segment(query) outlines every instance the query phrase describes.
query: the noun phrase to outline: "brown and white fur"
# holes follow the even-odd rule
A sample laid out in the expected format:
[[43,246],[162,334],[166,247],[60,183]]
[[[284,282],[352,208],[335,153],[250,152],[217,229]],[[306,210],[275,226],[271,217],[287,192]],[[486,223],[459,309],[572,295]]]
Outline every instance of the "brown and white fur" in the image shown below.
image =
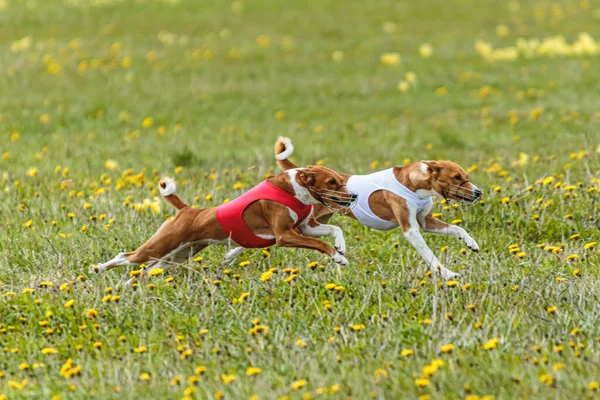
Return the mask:
[[[315,191],[336,189],[342,184],[342,176],[325,167],[312,166],[307,168],[294,168],[268,179],[274,185],[291,194],[303,203],[313,205],[313,211],[297,227],[299,232],[294,229],[298,216],[286,206],[276,202],[264,200],[255,201],[248,206],[243,213],[243,221],[258,236],[265,239],[275,239],[278,246],[312,249],[328,255],[335,262],[341,265],[347,265],[349,261],[343,256],[346,250],[345,241],[341,229],[335,226],[318,223],[313,216],[315,206],[321,204]],[[144,269],[146,273],[157,268],[165,270],[184,261],[211,244],[234,245],[216,218],[216,208],[194,209],[183,203],[175,193],[176,187],[174,182],[167,178],[159,182],[161,195],[178,210],[175,217],[166,221],[148,241],[133,252],[120,253],[114,258],[104,263],[90,267],[90,272],[103,272],[122,265],[147,264]],[[333,236],[335,240],[335,249],[314,237]],[[338,190],[341,196],[350,195],[343,186]]]
[[[402,230],[404,236],[428,264],[431,269],[439,271],[443,278],[448,279],[454,278],[460,275],[444,267],[429,247],[419,231],[454,236],[464,241],[468,248],[475,252],[479,251],[479,247],[475,240],[461,227],[446,223],[434,217],[430,206],[417,214],[415,210],[411,210],[404,199],[389,191],[381,190],[373,193],[369,198],[369,205],[374,214],[384,220],[396,222]],[[422,161],[403,166],[396,166],[393,170],[396,179],[403,185],[424,198],[430,196],[453,199],[458,201],[462,200],[449,189],[449,183],[458,185],[462,182],[467,182],[462,188],[472,193],[471,201],[475,201],[481,196],[481,192],[475,185],[468,181],[468,175],[464,169],[454,162],[448,161]],[[293,152],[293,148],[290,138],[279,137],[275,145],[275,155],[278,165],[281,169],[286,170],[297,167],[288,158]],[[327,223],[334,212],[325,206],[315,206],[314,218],[321,223]],[[345,185],[351,176],[350,174],[341,174]],[[353,214],[349,211],[348,216],[355,218]],[[233,249],[239,253],[243,250]]]

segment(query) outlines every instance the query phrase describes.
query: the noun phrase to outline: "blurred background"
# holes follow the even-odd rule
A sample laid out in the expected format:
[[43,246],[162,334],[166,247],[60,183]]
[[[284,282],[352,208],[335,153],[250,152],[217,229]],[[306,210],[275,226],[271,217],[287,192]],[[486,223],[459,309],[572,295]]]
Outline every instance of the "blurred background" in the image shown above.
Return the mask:
[[[271,145],[278,135],[292,136],[297,145],[296,160],[311,164],[322,158],[333,167],[343,166],[347,171],[362,170],[375,160],[400,164],[408,159],[452,158],[468,165],[496,156],[518,161],[518,152],[543,156],[559,151],[577,151],[597,144],[598,112],[598,45],[593,36],[600,21],[600,6],[590,1],[490,1],[486,0],[418,1],[307,1],[65,0],[0,0],[0,113],[4,152],[11,152],[11,168],[31,168],[31,157],[48,147],[35,167],[68,162],[74,174],[104,169],[106,159],[116,160],[123,167],[171,169],[180,166],[191,168],[271,166]],[[14,132],[21,134],[18,142],[9,141]]]

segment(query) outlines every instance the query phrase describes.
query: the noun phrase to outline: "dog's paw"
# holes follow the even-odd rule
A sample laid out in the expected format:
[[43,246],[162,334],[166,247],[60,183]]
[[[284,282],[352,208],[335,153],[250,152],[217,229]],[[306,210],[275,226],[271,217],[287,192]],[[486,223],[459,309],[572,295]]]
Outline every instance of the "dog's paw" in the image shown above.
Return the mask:
[[447,270],[445,271],[440,271],[440,273],[445,280],[458,279],[463,276],[457,272]]
[[335,242],[335,246],[334,246],[338,253],[342,254],[342,255],[346,253],[346,244],[345,239],[341,230],[339,228],[335,230],[334,238]]
[[96,265],[91,265],[88,270],[88,273],[91,274],[99,273],[100,271],[99,267]]
[[336,251],[340,254],[343,255],[346,253],[346,249],[345,240],[344,242],[343,240],[338,243],[336,240],[335,247]]
[[467,236],[464,240],[465,243],[469,249],[475,252],[477,252],[479,251],[479,247],[475,240],[469,236]]
[[236,258],[234,257],[228,257],[226,254],[225,256],[221,262],[221,266],[227,266],[233,262]]
[[438,267],[438,271],[444,280],[448,280],[457,279],[463,276],[459,273],[454,272],[446,268],[442,267]]
[[333,261],[340,265],[344,266],[348,265],[348,261],[342,254],[338,253],[334,253],[331,258],[333,259]]
[[225,254],[223,259],[221,263],[222,266],[225,266],[235,261],[241,254],[245,249],[242,247],[237,247],[230,250]]

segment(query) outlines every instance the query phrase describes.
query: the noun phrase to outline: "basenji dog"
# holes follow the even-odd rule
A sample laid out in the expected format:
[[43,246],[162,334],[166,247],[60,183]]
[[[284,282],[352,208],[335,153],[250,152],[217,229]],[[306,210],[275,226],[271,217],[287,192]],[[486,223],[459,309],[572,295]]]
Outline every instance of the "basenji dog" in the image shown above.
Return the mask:
[[[403,235],[422,257],[433,271],[438,271],[445,280],[455,278],[461,275],[444,267],[426,243],[420,231],[454,236],[464,241],[467,247],[473,251],[479,251],[479,245],[462,227],[446,223],[434,217],[432,211],[432,197],[469,203],[475,203],[483,193],[469,179],[466,171],[456,163],[449,161],[421,161],[403,166],[398,166],[385,170],[366,175],[340,174],[348,190],[358,194],[358,201],[347,215],[359,221],[370,228],[378,230],[389,230],[398,227],[402,229]],[[275,155],[278,166],[284,170],[292,169],[297,167],[288,158],[293,154],[293,145],[289,138],[280,137],[275,144]],[[332,214],[337,211],[324,206],[315,206],[314,217],[318,222],[327,223]]]
[[[339,211],[354,204],[358,196],[347,190],[342,177],[331,169],[317,166],[310,166],[306,168],[294,168],[267,179],[238,198],[214,208],[196,209],[188,206],[175,194],[176,188],[175,182],[165,177],[159,183],[160,194],[179,211],[174,217],[166,221],[148,241],[133,252],[121,253],[109,261],[90,268],[90,272],[103,272],[122,265],[147,264],[143,269],[144,277],[154,269],[160,268],[164,270],[181,263],[211,244],[263,248],[276,244],[281,247],[292,247],[316,250],[329,256],[336,264],[347,265],[345,240],[341,229],[336,226],[318,223],[314,217],[314,206],[321,204]],[[334,236],[335,249],[314,237]],[[235,248],[225,258],[230,258],[237,253]]]

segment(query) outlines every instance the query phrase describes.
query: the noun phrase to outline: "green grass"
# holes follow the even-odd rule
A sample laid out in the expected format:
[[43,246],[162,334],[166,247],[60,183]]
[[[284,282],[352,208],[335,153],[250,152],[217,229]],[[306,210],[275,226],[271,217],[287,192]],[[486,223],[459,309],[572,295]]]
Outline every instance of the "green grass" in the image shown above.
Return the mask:
[[[514,46],[517,38],[540,39],[562,34],[571,44],[580,32],[597,33],[600,10],[592,1],[451,1],[241,1],[192,0],[100,1],[0,0],[0,120],[2,191],[0,219],[0,397],[17,398],[183,398],[246,398],[313,397],[334,398],[464,398],[471,394],[499,398],[581,398],[598,396],[588,385],[600,379],[599,247],[584,248],[599,238],[599,61],[597,55],[519,57],[513,61],[488,62],[473,47],[477,39],[491,43],[496,48]],[[451,159],[472,170],[470,179],[485,190],[484,204],[456,209],[437,203],[434,207],[447,222],[459,219],[483,250],[462,255],[463,244],[452,238],[426,235],[429,245],[450,268],[464,275],[454,288],[426,275],[427,267],[398,231],[375,232],[340,216],[332,220],[345,231],[350,267],[338,268],[325,257],[309,251],[271,248],[270,257],[248,250],[228,271],[219,266],[225,249],[212,246],[171,274],[173,284],[158,276],[131,292],[116,287],[131,271],[124,267],[101,276],[87,276],[88,267],[140,246],[174,210],[159,198],[155,183],[162,174],[176,176],[180,198],[199,207],[214,206],[243,192],[232,188],[239,181],[249,188],[275,169],[271,148],[278,135],[291,136],[297,148],[293,159],[300,164],[323,163],[344,173],[363,173],[416,159]],[[416,384],[435,359],[443,361],[424,387]],[[382,65],[380,55],[391,52],[402,55],[399,66]],[[404,94],[396,88],[408,71],[418,77]],[[421,58],[418,48],[426,42],[434,48],[430,58]],[[269,331],[250,335],[255,318]],[[297,278],[287,284],[288,268],[298,268]],[[555,254],[537,246],[541,243],[563,249]],[[120,302],[104,301],[109,287]],[[269,268],[277,268],[268,282],[260,278]],[[498,24],[509,28],[507,37],[496,34]],[[248,366],[261,368],[259,375],[246,376]],[[13,43],[30,35],[29,48]],[[497,348],[485,350],[485,344],[497,337]],[[450,354],[440,351],[447,343],[455,346]],[[187,383],[191,376],[199,376],[197,387]],[[106,167],[107,159],[117,162],[114,171]],[[85,316],[90,309],[98,310],[96,319]],[[523,259],[508,250],[516,244]],[[346,290],[327,290],[331,282]],[[42,354],[44,348],[56,349],[56,354]],[[80,376],[68,376],[78,364]],[[236,376],[228,385],[222,375]],[[535,183],[552,176],[552,183]],[[182,383],[169,384],[178,375]]]

